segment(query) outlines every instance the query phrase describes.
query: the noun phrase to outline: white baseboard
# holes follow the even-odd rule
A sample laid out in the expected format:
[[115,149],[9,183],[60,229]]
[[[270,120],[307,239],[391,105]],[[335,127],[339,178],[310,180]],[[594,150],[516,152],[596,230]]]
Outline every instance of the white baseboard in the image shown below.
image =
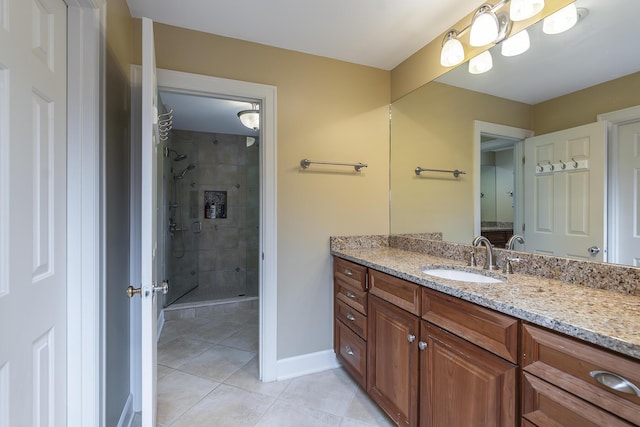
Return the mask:
[[277,380],[284,380],[305,375],[319,372],[340,367],[340,365],[336,358],[333,350],[327,350],[318,352],[277,360]]
[[165,321],[165,317],[164,310],[161,310],[157,320],[157,340],[159,340],[161,335],[162,331]]
[[129,394],[126,402],[120,417],[117,427],[131,427],[134,419],[135,414],[133,410],[133,395]]

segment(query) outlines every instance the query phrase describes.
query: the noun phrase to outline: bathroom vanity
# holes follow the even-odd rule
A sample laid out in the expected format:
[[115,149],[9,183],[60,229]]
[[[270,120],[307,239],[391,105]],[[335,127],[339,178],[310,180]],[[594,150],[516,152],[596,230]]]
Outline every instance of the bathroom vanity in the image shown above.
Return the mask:
[[[342,365],[397,425],[408,426],[478,425],[495,426],[536,426],[559,425],[592,426],[640,426],[640,296],[590,288],[553,279],[521,274],[506,275],[469,267],[461,260],[437,257],[420,247],[421,239],[404,239],[404,250],[377,243],[372,247],[342,246],[332,241],[334,264],[335,352]],[[471,272],[481,276],[488,274],[500,281],[496,283],[470,282],[431,276],[422,271],[431,268]],[[510,255],[505,251],[497,251],[500,257]]]

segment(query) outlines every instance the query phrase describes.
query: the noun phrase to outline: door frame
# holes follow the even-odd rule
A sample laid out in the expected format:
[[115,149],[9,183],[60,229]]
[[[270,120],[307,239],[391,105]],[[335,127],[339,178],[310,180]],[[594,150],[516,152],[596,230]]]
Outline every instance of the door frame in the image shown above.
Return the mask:
[[[260,380],[267,382],[277,380],[277,189],[276,104],[277,90],[274,86],[169,70],[158,68],[156,72],[158,89],[213,97],[254,99],[261,103],[262,121],[260,131],[260,249],[259,314],[259,364]],[[135,81],[139,74],[135,69],[140,66],[132,66],[132,87],[140,83]],[[138,105],[134,102],[131,109],[132,117],[136,117],[140,114]],[[139,330],[133,325],[131,332],[133,343],[139,334]],[[139,376],[139,365],[135,364],[131,367],[133,376]],[[138,319],[137,306],[133,306],[132,319]],[[132,118],[132,133],[137,122]],[[131,167],[136,167],[133,157]],[[132,353],[140,350],[132,347]],[[134,354],[131,360],[138,360]],[[138,185],[132,181],[132,186]]]
[[618,258],[618,241],[617,237],[618,221],[618,211],[619,189],[617,173],[619,164],[618,159],[619,142],[618,137],[618,130],[620,126],[631,122],[640,121],[640,105],[597,115],[597,121],[608,121],[607,174],[607,184],[606,188],[608,193],[607,210],[608,262],[615,262]]
[[[481,203],[480,199],[481,191],[480,173],[481,153],[481,140],[482,134],[487,134],[522,141],[518,143],[514,143],[514,156],[517,158],[523,158],[523,147],[525,139],[534,136],[534,132],[530,130],[476,120],[474,121],[473,150],[473,175],[474,225],[474,236],[479,236],[481,233]],[[516,178],[516,186],[515,190],[519,201],[523,200],[523,195],[522,162],[515,161],[514,166]],[[514,228],[517,226],[521,227],[523,220],[523,210],[520,206],[514,213]]]
[[67,223],[74,225],[67,228],[67,426],[103,425],[104,409],[104,376],[102,367],[103,335],[102,311],[104,282],[102,267],[104,260],[102,249],[103,235],[102,196],[103,168],[101,164],[104,135],[103,122],[105,41],[100,29],[104,25],[106,0],[64,0],[68,6],[67,23],[67,38],[68,46],[67,69],[68,82],[82,82],[68,85],[67,190]]

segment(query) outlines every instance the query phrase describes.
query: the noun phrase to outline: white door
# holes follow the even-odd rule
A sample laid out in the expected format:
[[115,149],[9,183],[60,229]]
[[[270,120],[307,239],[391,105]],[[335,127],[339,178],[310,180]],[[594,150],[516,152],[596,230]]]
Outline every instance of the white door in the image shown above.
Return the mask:
[[157,190],[158,126],[157,93],[153,28],[153,21],[143,17],[142,22],[142,55],[141,160],[141,303],[141,393],[142,427],[154,427],[156,419],[157,329],[157,291],[159,290],[157,280],[157,220],[159,216]]
[[66,48],[67,10],[63,0],[0,1],[0,426],[66,426],[66,354],[67,339],[66,308],[66,186]]
[[607,125],[606,121],[586,125],[526,139],[525,144],[524,188],[525,198],[525,250],[536,253],[596,261],[606,260],[606,146]]
[[617,215],[613,232],[616,236],[616,257],[615,262],[629,265],[640,266],[640,120],[618,126],[618,170],[614,171],[617,175]]

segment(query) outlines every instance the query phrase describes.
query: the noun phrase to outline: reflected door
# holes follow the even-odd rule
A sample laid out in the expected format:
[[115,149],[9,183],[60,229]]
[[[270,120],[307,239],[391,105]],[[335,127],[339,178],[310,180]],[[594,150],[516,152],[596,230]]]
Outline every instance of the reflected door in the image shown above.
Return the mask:
[[606,144],[607,122],[598,122],[587,125],[526,139],[525,144],[524,188],[525,250],[536,253],[594,261],[606,261],[606,190]]
[[616,225],[613,231],[616,236],[616,259],[612,262],[636,266],[640,266],[640,140],[640,121],[618,126],[618,139],[619,143],[618,160],[618,170],[614,172],[618,175],[617,215]]

